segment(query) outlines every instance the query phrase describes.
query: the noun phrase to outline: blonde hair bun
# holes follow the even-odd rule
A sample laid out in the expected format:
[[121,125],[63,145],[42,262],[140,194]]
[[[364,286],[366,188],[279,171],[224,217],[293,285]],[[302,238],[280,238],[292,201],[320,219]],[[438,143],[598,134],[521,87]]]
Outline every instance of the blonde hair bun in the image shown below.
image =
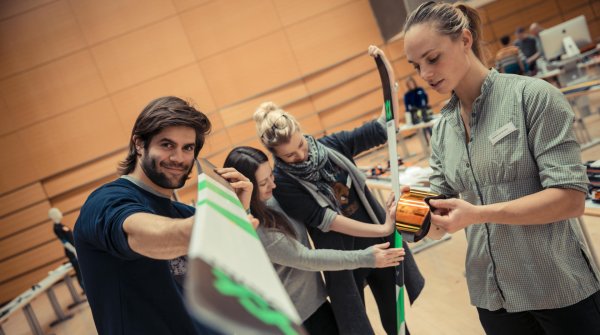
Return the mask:
[[256,110],[253,116],[256,126],[257,134],[265,146],[270,149],[280,144],[288,142],[292,134],[300,130],[300,126],[294,117],[283,110],[276,104],[269,101],[261,104]]
[[270,101],[261,104],[256,110],[253,116],[254,121],[258,124],[264,122],[267,118],[269,113],[276,111],[282,111],[279,113],[277,113],[277,116],[281,115],[283,112],[278,105]]

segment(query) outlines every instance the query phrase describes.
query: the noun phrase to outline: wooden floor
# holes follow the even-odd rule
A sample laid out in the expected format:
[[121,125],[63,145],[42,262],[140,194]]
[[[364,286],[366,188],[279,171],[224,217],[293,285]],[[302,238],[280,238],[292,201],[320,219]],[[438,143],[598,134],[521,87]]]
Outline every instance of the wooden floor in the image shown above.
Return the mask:
[[[414,305],[407,308],[407,322],[412,334],[423,335],[480,335],[484,333],[479,323],[475,309],[470,305],[464,273],[466,242],[464,233],[460,232],[452,235],[451,239],[416,254],[416,260],[426,279],[426,285],[421,295]],[[78,306],[69,312],[75,316],[71,319],[52,328],[48,326],[53,319],[53,312],[46,296],[40,296],[32,305],[45,331],[59,335],[92,335],[96,333],[88,304]],[[30,334],[23,312],[17,312],[2,326],[6,335]],[[597,250],[600,249],[600,218],[584,216],[584,220],[588,229],[591,239]],[[378,335],[384,333],[377,316],[377,309],[371,295],[367,292],[367,309]],[[374,152],[362,158],[359,164],[366,165],[379,163],[387,160],[385,152]],[[600,117],[596,114],[587,119],[588,130],[596,137],[600,137]],[[62,283],[56,288],[58,297],[64,309],[71,302],[69,294]],[[582,160],[600,159],[600,144],[582,152]],[[419,153],[421,149],[417,138],[414,136],[407,140],[410,151]],[[408,160],[408,162],[420,165],[427,165],[426,160],[422,160],[422,154]],[[600,103],[594,105],[600,107]]]

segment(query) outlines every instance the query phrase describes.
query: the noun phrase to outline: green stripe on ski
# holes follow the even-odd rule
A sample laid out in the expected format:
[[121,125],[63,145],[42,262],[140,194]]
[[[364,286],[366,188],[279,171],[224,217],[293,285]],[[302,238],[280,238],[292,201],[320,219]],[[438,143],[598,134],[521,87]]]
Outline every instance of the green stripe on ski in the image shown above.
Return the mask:
[[391,106],[391,102],[390,100],[386,100],[385,102],[386,120],[387,121],[389,121],[393,119],[394,117]]
[[240,203],[238,198],[223,190],[216,185],[211,182],[210,184],[207,180],[208,179],[205,179],[198,183],[198,191],[200,191],[206,188],[207,188],[221,196],[232,203],[239,207],[241,207],[241,203]]
[[255,230],[250,223],[232,213],[213,201],[207,199],[203,199],[197,203],[197,207],[205,204],[212,208],[228,219],[233,223],[237,225],[248,233],[256,238],[259,238]]
[[[396,302],[397,329],[401,332],[402,326],[405,322],[404,303],[404,285],[399,287],[398,294]],[[402,235],[395,231],[394,238],[394,248],[401,248],[403,242]]]
[[273,309],[263,298],[246,286],[233,280],[226,274],[215,267],[212,271],[215,277],[214,286],[221,294],[238,298],[240,304],[245,310],[264,323],[270,325],[274,326],[280,330],[283,335],[298,335],[290,320],[282,313]]

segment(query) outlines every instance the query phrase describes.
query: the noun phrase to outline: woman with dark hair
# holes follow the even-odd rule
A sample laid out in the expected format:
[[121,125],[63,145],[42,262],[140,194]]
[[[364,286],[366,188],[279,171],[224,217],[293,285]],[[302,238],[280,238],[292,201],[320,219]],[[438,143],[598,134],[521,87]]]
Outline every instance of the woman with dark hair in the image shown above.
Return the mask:
[[563,94],[544,80],[498,72],[486,66],[481,45],[481,21],[476,10],[464,4],[449,4],[430,1],[418,7],[406,20],[404,42],[407,59],[415,68],[418,74],[438,93],[452,95],[432,133],[430,163],[433,173],[430,179],[431,189],[450,198],[446,200],[431,200],[430,204],[437,209],[432,216],[431,223],[451,233],[464,229],[467,237],[466,274],[471,303],[476,306],[482,326],[487,334],[598,334],[600,329],[600,273],[593,262],[576,217],[582,215],[588,182],[579,147],[573,132],[573,113]]
[[[309,334],[338,334],[339,332],[330,304],[326,299],[327,295],[320,271],[329,271],[348,270],[363,267],[394,267],[403,259],[404,249],[388,249],[389,242],[378,244],[362,250],[345,251],[326,249],[311,250],[305,225],[290,218],[283,212],[272,193],[276,186],[267,156],[260,150],[249,147],[237,147],[230,152],[224,163],[224,168],[234,168],[249,179],[254,186],[250,203],[251,212],[260,222],[257,232],[286,289],[295,305]],[[389,200],[388,205],[389,211],[394,212],[396,207]],[[392,216],[388,215],[388,225],[394,225]]]

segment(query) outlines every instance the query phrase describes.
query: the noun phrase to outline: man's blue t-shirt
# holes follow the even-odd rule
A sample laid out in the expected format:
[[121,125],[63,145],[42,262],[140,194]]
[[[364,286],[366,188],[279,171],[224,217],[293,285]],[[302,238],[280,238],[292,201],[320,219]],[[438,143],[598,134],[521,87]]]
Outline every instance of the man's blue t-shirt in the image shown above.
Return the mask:
[[186,218],[194,215],[194,208],[144,190],[127,179],[120,178],[99,188],[92,193],[82,207],[74,229],[75,244],[86,288],[86,292],[97,329],[100,334],[193,334],[204,333],[204,329],[192,320],[185,307],[182,296],[183,289],[172,274],[169,261],[152,259],[132,251],[127,242],[127,238],[122,226],[126,218],[135,213],[149,213],[172,218]]

